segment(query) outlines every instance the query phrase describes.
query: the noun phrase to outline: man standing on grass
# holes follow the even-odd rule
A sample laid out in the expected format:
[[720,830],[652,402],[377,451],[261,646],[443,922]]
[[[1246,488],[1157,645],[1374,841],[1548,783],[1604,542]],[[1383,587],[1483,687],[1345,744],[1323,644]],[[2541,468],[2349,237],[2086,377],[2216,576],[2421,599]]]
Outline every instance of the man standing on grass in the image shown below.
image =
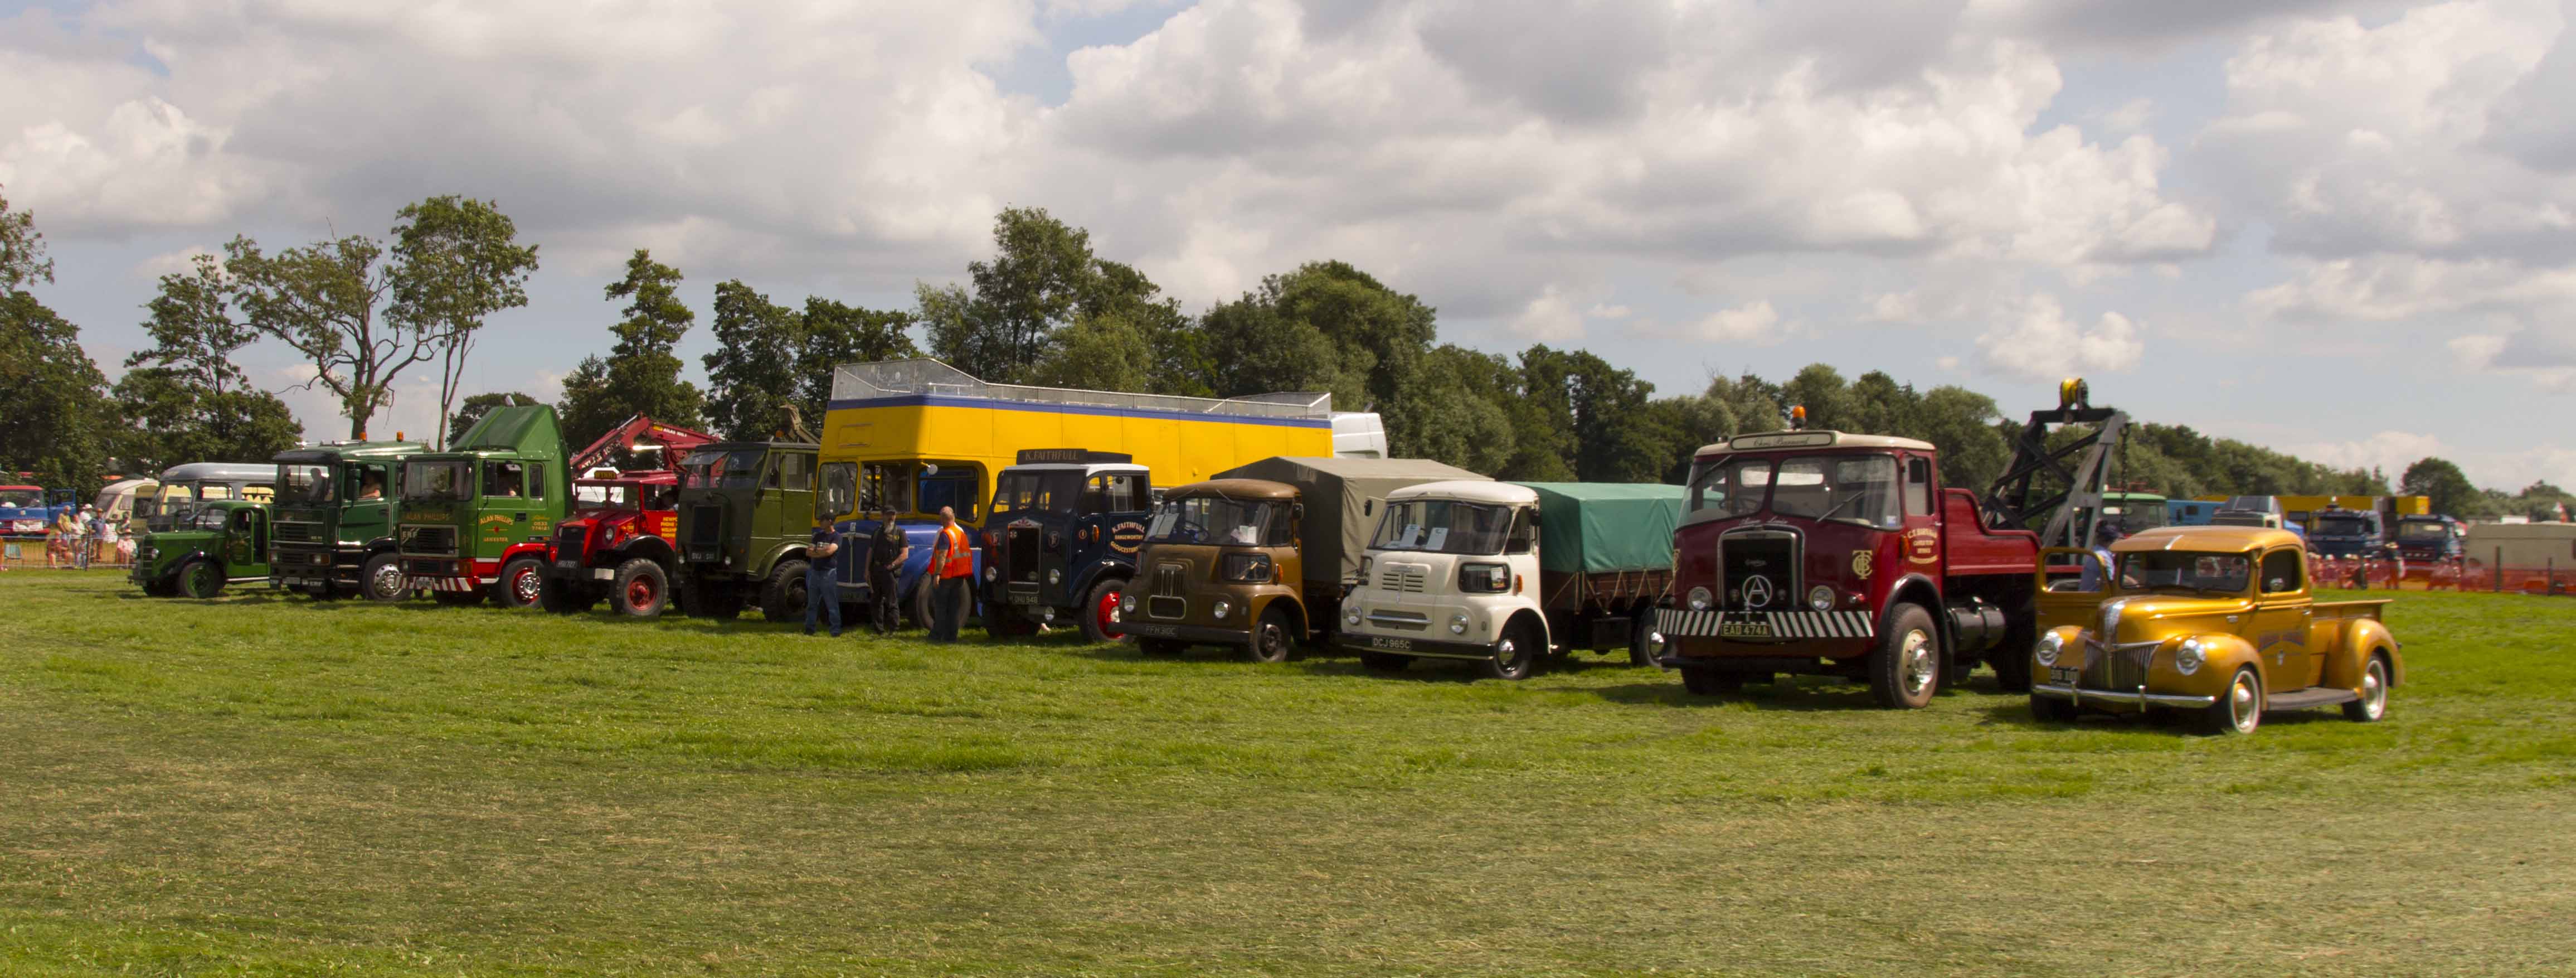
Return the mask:
[[842,629],[841,609],[836,584],[839,546],[831,515],[817,515],[807,553],[808,557],[806,576],[807,605],[803,633],[808,636],[814,635],[818,617],[828,616],[830,636],[838,638]]
[[882,512],[880,526],[873,538],[869,551],[872,624],[878,634],[891,634],[898,629],[900,598],[898,594],[899,573],[909,553],[908,541],[901,527],[897,524],[895,510],[888,508]]
[[966,532],[958,525],[952,507],[940,508],[941,528],[931,556],[929,571],[936,583],[932,596],[932,621],[930,641],[941,644],[953,643],[957,637],[962,615],[961,605],[966,597],[966,585],[972,575],[972,551]]

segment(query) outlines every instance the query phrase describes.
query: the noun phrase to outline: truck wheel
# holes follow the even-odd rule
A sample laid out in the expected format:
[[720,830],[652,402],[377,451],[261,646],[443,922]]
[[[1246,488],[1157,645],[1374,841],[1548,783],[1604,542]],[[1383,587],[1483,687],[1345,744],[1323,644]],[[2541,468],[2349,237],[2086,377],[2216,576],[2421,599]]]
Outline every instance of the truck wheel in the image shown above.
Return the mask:
[[143,592],[150,597],[173,597],[177,594],[175,582],[168,579],[163,579],[150,582],[143,585]]
[[1537,638],[1532,628],[1524,622],[1507,624],[1501,637],[1492,648],[1492,656],[1482,662],[1486,677],[1509,681],[1519,681],[1531,675],[1539,656],[1544,653],[1543,641]]
[[409,593],[409,581],[400,568],[399,556],[391,552],[383,552],[370,557],[362,566],[360,577],[360,595],[370,600],[381,602],[401,601]]
[[1705,696],[1734,695],[1741,691],[1744,681],[1742,673],[1703,668],[1683,668],[1681,672],[1686,690],[1693,695]]
[[1657,629],[1656,609],[1648,608],[1636,617],[1632,628],[1629,649],[1630,665],[1642,667],[1654,667],[1660,665],[1656,660],[1662,651],[1660,633]]
[[574,614],[588,609],[590,602],[583,600],[585,588],[582,584],[568,579],[550,576],[541,583],[539,606],[542,610],[554,614]]
[[1125,641],[1127,637],[1120,628],[1121,614],[1119,605],[1124,595],[1125,579],[1109,578],[1096,583],[1089,593],[1084,605],[1077,610],[1085,639],[1092,643],[1111,643]]
[[1868,657],[1867,672],[1874,697],[1882,707],[1893,709],[1917,709],[1928,705],[1939,685],[1945,657],[1930,615],[1920,605],[1906,604],[1898,608],[1878,646]]
[[2388,685],[2387,679],[2389,671],[2386,656],[2373,651],[2364,673],[2360,700],[2342,705],[2345,718],[2358,722],[2376,722],[2384,718]]
[[683,599],[687,604],[687,612],[690,616],[717,619],[731,619],[740,616],[744,603],[743,596],[737,585],[731,581],[717,582],[702,580],[693,581],[683,593]]
[[225,583],[223,572],[211,561],[205,558],[194,558],[183,564],[177,573],[176,578],[179,592],[186,597],[198,599],[210,599],[219,595]]
[[[2035,604],[2027,602],[2012,612],[2001,645],[1985,651],[1986,661],[1995,673],[1999,689],[2007,693],[2023,693],[2029,690],[2033,681],[2032,653],[2037,640]],[[1961,681],[1966,678],[1962,669]]]
[[932,601],[935,590],[935,579],[925,573],[916,584],[911,600],[906,602],[913,619],[910,626],[927,630],[932,627],[934,620]]
[[807,598],[805,580],[808,562],[801,559],[786,559],[778,563],[762,589],[760,605],[763,614],[768,620],[776,622],[802,622]]
[[1291,622],[1285,609],[1275,604],[1265,610],[1252,630],[1246,648],[1248,658],[1255,663],[1273,664],[1286,662],[1293,648],[1293,638]]
[[2040,722],[2056,724],[2069,723],[2077,720],[2080,710],[2075,701],[2042,696],[2031,696],[2029,703],[2034,719]]
[[1372,671],[1384,673],[1402,673],[1410,667],[1412,660],[1409,656],[1380,652],[1361,652],[1359,658],[1362,666]]
[[2240,667],[2218,701],[2198,711],[2198,724],[2203,733],[2245,735],[2253,733],[2259,726],[2264,699],[2262,684],[2254,668],[2250,665]]
[[507,561],[493,587],[493,600],[499,606],[513,609],[534,607],[539,597],[544,579],[542,562],[535,558],[525,556]]
[[668,601],[670,588],[667,572],[656,562],[648,558],[638,557],[622,562],[614,573],[611,603],[617,612],[628,617],[653,618],[661,614]]

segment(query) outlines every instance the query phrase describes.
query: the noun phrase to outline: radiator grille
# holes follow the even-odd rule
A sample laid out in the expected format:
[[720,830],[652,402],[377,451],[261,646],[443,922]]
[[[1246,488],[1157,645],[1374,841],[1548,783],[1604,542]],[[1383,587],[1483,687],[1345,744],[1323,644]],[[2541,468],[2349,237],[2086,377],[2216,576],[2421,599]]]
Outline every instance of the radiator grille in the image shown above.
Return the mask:
[[1186,615],[1186,600],[1182,595],[1187,570],[1186,565],[1177,563],[1158,563],[1154,568],[1151,591],[1146,603],[1148,615],[1156,618],[1177,619]]
[[318,538],[318,525],[313,523],[296,521],[279,521],[274,524],[274,532],[276,540],[294,542],[311,542]]
[[1391,564],[1380,575],[1380,586],[1383,590],[1413,593],[1421,593],[1427,589],[1427,566],[1416,564]]
[[453,555],[456,551],[456,531],[454,527],[441,525],[411,525],[402,528],[402,550],[408,553]]
[[722,528],[722,506],[717,504],[701,504],[693,507],[689,513],[687,536],[691,544],[711,546],[720,543]]
[[581,559],[586,557],[586,535],[587,527],[581,524],[561,527],[556,535],[557,559]]
[[2088,643],[2086,664],[2080,682],[2087,688],[2117,690],[2133,690],[2145,684],[2148,663],[2159,643],[2144,642],[2117,646],[2104,646],[2097,643]]
[[1041,532],[1037,527],[1012,527],[1008,532],[1007,576],[1014,582],[1034,583],[1038,580]]

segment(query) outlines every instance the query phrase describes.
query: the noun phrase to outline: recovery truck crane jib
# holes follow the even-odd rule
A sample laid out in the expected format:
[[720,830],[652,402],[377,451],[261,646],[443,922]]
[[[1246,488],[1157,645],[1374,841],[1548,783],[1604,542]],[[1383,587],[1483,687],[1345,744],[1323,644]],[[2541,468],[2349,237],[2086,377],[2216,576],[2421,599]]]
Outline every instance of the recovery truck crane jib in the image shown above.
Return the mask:
[[[1681,671],[1689,691],[1703,696],[1730,692],[1780,673],[1838,675],[1868,684],[1880,706],[1918,709],[1981,660],[1993,666],[2004,690],[2027,690],[2036,624],[2033,593],[2043,538],[2076,540],[2098,521],[2107,463],[2127,419],[2117,411],[2090,408],[2081,381],[2069,380],[2056,410],[2034,412],[2011,465],[1982,505],[1972,490],[1942,485],[1935,446],[1915,439],[1802,430],[1803,410],[1793,409],[1793,430],[1740,436],[1696,454],[1675,551],[1677,605],[1662,610],[1652,643],[1664,646],[1658,662]],[[2068,423],[2094,426],[2070,445],[2047,447],[2049,427]]]
[[[661,423],[640,415],[628,419],[571,457],[569,467],[574,476],[571,514],[558,525],[544,572],[540,603],[548,612],[573,613],[588,610],[604,597],[620,615],[653,618],[668,607],[680,574],[677,496],[680,460],[692,449],[718,440],[711,434]],[[602,469],[618,452],[649,463],[623,469]]]

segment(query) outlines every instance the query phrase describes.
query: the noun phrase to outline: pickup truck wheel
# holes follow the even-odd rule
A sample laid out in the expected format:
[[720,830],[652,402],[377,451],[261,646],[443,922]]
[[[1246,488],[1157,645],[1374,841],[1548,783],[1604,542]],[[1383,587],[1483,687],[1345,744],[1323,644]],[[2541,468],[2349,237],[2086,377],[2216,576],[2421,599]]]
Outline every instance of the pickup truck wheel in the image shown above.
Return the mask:
[[2373,651],[2365,668],[2359,700],[2342,705],[2343,716],[2357,722],[2377,722],[2385,717],[2389,670],[2386,655]]
[[360,575],[360,596],[379,602],[391,602],[403,600],[410,592],[408,577],[400,570],[398,554],[386,552],[374,555],[363,564]]
[[1744,674],[1705,668],[1685,668],[1681,670],[1685,689],[1693,695],[1704,696],[1731,695],[1740,692],[1744,682]]
[[533,557],[520,557],[509,561],[504,565],[494,586],[493,597],[496,604],[506,608],[532,608],[539,598],[543,582],[543,567],[541,561]]
[[1917,709],[1928,705],[1939,686],[1945,659],[1930,615],[1920,605],[1907,604],[1899,607],[1865,666],[1874,697],[1884,709]]
[[2252,665],[2238,668],[2227,689],[2216,702],[2200,710],[2199,724],[2203,732],[2212,734],[2245,735],[2253,733],[2259,726],[2264,699],[2261,681]]
[[1412,660],[1409,656],[1380,652],[1361,652],[1359,658],[1363,667],[1372,671],[1387,673],[1398,673],[1406,671],[1411,665]]
[[225,583],[222,571],[211,561],[205,558],[194,558],[182,565],[176,576],[179,592],[186,597],[198,599],[210,599],[219,595]]
[[1290,619],[1284,608],[1274,605],[1265,610],[1252,630],[1246,647],[1248,657],[1256,663],[1275,664],[1287,661],[1293,647]]
[[668,601],[669,583],[667,572],[656,562],[648,558],[638,557],[622,562],[615,571],[611,599],[612,606],[621,615],[639,618],[652,618],[660,615]]
[[2030,698],[2030,711],[2038,722],[2058,724],[2075,722],[2080,711],[2075,701],[2035,695]]
[[786,559],[778,563],[762,588],[760,606],[765,618],[774,622],[802,622],[807,598],[805,580],[808,562],[801,559]]
[[1485,674],[1490,678],[1513,681],[1525,679],[1532,674],[1537,658],[1544,652],[1543,643],[1526,623],[1514,623],[1506,626],[1502,636],[1493,646],[1492,656],[1483,662]]
[[1120,603],[1123,599],[1126,580],[1112,577],[1096,583],[1090,591],[1084,605],[1077,610],[1085,639],[1092,643],[1111,643],[1124,641],[1127,637],[1121,629]]

